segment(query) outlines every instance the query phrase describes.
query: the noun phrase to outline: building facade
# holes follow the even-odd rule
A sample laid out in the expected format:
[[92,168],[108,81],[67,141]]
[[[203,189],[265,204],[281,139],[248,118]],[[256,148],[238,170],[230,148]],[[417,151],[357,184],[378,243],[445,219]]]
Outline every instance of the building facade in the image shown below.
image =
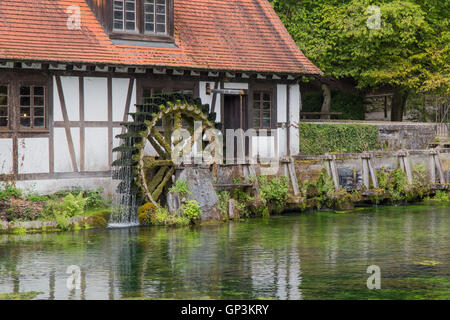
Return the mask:
[[[120,143],[114,136],[123,132],[122,123],[129,120],[128,113],[157,92],[181,92],[198,97],[215,112],[224,129],[275,129],[278,133],[276,142],[274,137],[260,138],[260,148],[277,148],[281,156],[293,156],[299,153],[298,121],[301,104],[301,96],[298,81],[302,75],[317,75],[321,72],[302,54],[266,0],[86,0],[27,0],[23,1],[1,0],[0,5],[0,156],[0,180],[16,182],[19,187],[45,193],[76,186],[91,188],[102,186],[112,193],[111,164],[114,159],[112,149]],[[233,94],[233,90],[242,90],[240,95]]]

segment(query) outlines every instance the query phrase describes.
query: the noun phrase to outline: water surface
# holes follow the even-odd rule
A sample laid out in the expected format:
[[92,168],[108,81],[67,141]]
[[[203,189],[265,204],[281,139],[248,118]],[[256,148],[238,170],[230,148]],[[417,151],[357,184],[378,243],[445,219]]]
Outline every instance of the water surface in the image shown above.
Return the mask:
[[[324,212],[292,215],[210,226],[178,229],[156,228],[158,227],[82,231],[56,234],[0,235],[0,293],[36,291],[42,292],[37,299],[118,299],[139,298],[162,299],[450,299],[450,208],[419,207],[377,208],[342,214]],[[378,265],[381,269],[381,290],[373,291],[367,289],[367,266]],[[66,269],[72,265],[81,267],[81,290],[68,290]]]

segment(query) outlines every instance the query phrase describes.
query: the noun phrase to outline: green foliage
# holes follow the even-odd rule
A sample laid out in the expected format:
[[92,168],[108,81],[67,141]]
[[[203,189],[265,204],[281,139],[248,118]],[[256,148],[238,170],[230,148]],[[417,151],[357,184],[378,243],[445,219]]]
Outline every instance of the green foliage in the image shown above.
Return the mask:
[[0,200],[6,200],[12,197],[19,199],[23,198],[22,197],[22,193],[20,189],[16,188],[14,184],[12,183],[6,183],[1,185],[0,186]]
[[285,177],[268,179],[268,176],[259,176],[258,181],[260,189],[261,199],[264,201],[266,205],[272,206],[275,210],[279,211],[283,210],[285,206],[289,196],[289,180]]
[[44,196],[33,194],[35,195],[29,195],[27,196],[27,200],[31,202],[44,202],[49,200],[49,197],[44,195]]
[[104,200],[102,196],[104,189],[101,187],[96,190],[87,190],[83,192],[83,194],[86,199],[85,209],[89,209],[102,208],[106,205]]
[[220,213],[224,216],[228,216],[229,202],[231,198],[231,196],[229,192],[227,191],[222,191],[218,193],[219,204],[218,205]]
[[202,213],[201,207],[200,206],[196,200],[190,200],[186,202],[183,208],[184,215],[190,220],[193,221],[197,219]]
[[[339,78],[354,78],[360,88],[388,85],[394,87],[420,91],[439,91],[448,93],[450,89],[450,65],[449,61],[450,45],[449,19],[450,3],[446,1],[409,0],[385,0],[381,1],[365,0],[272,0],[273,5],[292,36],[304,53],[327,75]],[[367,23],[372,13],[367,10],[370,5],[379,5],[381,12],[381,25],[379,29],[368,28]]]
[[[331,105],[330,110],[332,112],[342,112],[340,119],[355,120],[365,120],[364,103],[364,97],[361,95],[354,95],[346,92],[332,91]],[[302,94],[302,111],[307,112],[320,112],[323,102],[323,96],[322,92],[306,92]]]
[[150,223],[153,225],[160,226],[169,226],[174,225],[185,226],[190,224],[190,220],[186,217],[182,217],[172,216],[166,208],[165,208],[160,207],[156,208],[154,213],[152,214]]
[[13,230],[13,234],[18,235],[24,235],[28,232],[27,231],[25,228],[19,227],[18,228],[14,228]]
[[191,195],[192,193],[189,189],[187,182],[188,181],[182,180],[177,180],[174,186],[172,186],[169,190],[169,192],[176,193],[177,193],[181,196]]
[[365,151],[381,149],[381,145],[379,140],[378,127],[372,125],[350,124],[322,124],[300,123],[300,151],[304,154],[318,155],[330,152],[355,153],[360,153]]
[[252,197],[247,193],[244,191],[239,187],[234,189],[233,194],[233,198],[236,202],[236,207],[238,210],[241,216],[248,218],[251,214],[252,213],[249,207],[249,203],[254,200],[254,197]]
[[449,205],[450,203],[450,192],[442,190],[437,190],[435,194],[432,198],[428,198],[424,200],[427,202],[433,202],[438,204],[442,204]]

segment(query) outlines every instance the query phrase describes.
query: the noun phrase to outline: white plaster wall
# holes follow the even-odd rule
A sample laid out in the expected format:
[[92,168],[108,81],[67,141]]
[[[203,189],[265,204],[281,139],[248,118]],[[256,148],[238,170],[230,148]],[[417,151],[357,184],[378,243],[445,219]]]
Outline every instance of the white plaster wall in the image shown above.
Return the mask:
[[13,143],[12,139],[0,139],[0,174],[11,174],[13,171]]
[[[224,83],[223,89],[233,89],[244,90],[248,90],[249,86],[248,83]],[[212,86],[211,88],[213,88]]]
[[113,117],[113,121],[117,121],[122,122],[124,116],[127,97],[128,93],[128,89],[130,81],[130,79],[122,78],[116,78],[112,80],[112,99]]
[[[277,123],[287,123],[287,85],[283,84],[277,84]],[[287,129],[279,128],[278,131],[278,144],[279,156],[282,157],[287,155]]]
[[[74,170],[69,150],[69,146],[64,128],[54,128],[54,166],[55,172],[74,172]],[[71,128],[71,134],[74,147],[75,154],[77,165],[78,171],[80,168],[80,129],[78,128]]]
[[[69,121],[80,121],[79,110],[79,77],[61,77],[61,83],[66,106],[69,119]],[[61,111],[60,99],[57,88],[55,79],[54,81],[54,112],[53,116],[55,121],[63,121],[62,110]]]
[[289,113],[290,123],[295,126],[289,128],[290,132],[290,150],[291,156],[298,155],[300,151],[299,144],[300,137],[299,136],[299,131],[296,126],[299,124],[300,120],[301,100],[300,89],[298,84],[294,85],[290,85],[289,108],[290,108]]
[[39,194],[50,194],[56,191],[61,190],[65,190],[80,187],[84,189],[90,189],[88,190],[96,189],[100,187],[104,187],[104,196],[111,197],[115,192],[118,181],[115,181],[110,178],[77,178],[75,179],[59,179],[41,180],[37,180],[17,181],[17,187],[28,192],[35,192]]
[[210,88],[213,89],[216,83],[212,82],[202,82],[203,81],[199,82],[199,96],[201,99],[203,104],[209,104],[211,109],[217,111],[217,118],[215,119],[221,119],[221,95],[217,94],[216,102],[215,106],[210,105],[212,104],[213,94],[207,95],[206,92],[206,87],[207,83],[211,84],[210,85]]
[[40,173],[49,173],[49,138],[21,138],[18,142],[19,170],[19,174]]
[[275,138],[276,137],[271,136],[263,137],[259,136],[261,137],[252,137],[252,151],[251,156],[254,157],[259,156],[265,159],[276,159],[278,153],[276,149]]
[[85,112],[85,121],[108,121],[108,97],[107,82],[107,78],[85,77],[84,80],[85,102],[84,100]]
[[85,167],[86,171],[106,171],[110,170],[109,160],[108,155],[108,128],[85,128],[85,157],[86,155],[85,163]]
[[280,85],[277,85],[277,119],[278,123],[285,123],[287,120],[286,113],[287,115],[287,85],[282,84],[278,84]]
[[[137,84],[135,79],[134,82],[132,96],[130,106],[130,113],[135,112],[136,112],[137,94],[137,90],[136,86]],[[128,117],[129,121],[132,121],[132,117],[130,116]]]

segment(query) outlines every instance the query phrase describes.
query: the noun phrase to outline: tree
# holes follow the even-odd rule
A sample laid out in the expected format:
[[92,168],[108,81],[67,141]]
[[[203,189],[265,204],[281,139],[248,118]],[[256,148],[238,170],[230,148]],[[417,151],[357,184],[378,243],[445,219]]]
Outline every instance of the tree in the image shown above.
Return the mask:
[[396,0],[376,1],[379,5],[379,20],[376,10],[368,10],[375,1],[365,0],[317,0],[313,1],[293,0],[272,0],[274,7],[289,31],[307,57],[311,59],[326,75],[338,78],[350,77],[356,80],[359,88],[363,89],[390,86],[394,94],[391,121],[402,121],[404,108],[408,94],[412,90],[422,92],[440,92],[449,93],[449,49],[450,37],[448,29],[448,13],[450,9],[449,0]]

